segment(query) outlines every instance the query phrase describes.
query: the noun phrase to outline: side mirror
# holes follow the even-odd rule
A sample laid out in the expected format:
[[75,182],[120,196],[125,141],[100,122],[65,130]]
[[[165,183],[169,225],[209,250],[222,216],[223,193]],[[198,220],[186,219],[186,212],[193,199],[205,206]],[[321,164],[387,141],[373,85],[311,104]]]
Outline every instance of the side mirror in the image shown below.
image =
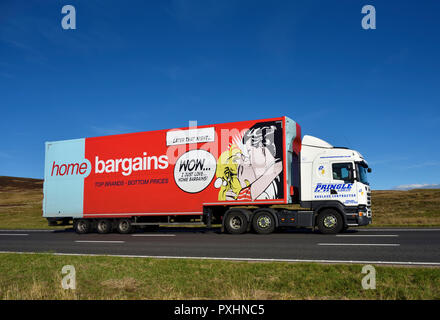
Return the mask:
[[367,172],[370,173],[372,172],[372,169],[371,168],[367,168]]

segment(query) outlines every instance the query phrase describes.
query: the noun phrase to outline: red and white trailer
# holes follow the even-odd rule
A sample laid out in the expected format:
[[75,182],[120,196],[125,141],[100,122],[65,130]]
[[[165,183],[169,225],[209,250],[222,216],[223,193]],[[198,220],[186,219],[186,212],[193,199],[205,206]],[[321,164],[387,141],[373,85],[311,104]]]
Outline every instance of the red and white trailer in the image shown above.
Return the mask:
[[116,229],[121,233],[130,233],[134,226],[153,224],[197,222],[206,224],[219,223],[230,233],[243,233],[251,228],[260,233],[267,233],[282,225],[311,226],[315,224],[313,207],[296,210],[275,209],[274,205],[300,204],[300,165],[301,135],[300,126],[288,117],[268,119],[124,134],[53,142],[46,143],[43,213],[51,225],[73,223],[76,232],[85,233],[96,229],[100,233],[106,233]]

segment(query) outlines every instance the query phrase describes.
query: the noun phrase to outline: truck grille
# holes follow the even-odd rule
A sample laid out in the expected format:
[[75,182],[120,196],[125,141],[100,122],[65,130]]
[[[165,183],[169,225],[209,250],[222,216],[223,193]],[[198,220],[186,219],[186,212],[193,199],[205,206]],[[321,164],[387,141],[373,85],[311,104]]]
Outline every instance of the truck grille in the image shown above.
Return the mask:
[[370,218],[372,217],[371,202],[371,192],[367,192],[367,217]]

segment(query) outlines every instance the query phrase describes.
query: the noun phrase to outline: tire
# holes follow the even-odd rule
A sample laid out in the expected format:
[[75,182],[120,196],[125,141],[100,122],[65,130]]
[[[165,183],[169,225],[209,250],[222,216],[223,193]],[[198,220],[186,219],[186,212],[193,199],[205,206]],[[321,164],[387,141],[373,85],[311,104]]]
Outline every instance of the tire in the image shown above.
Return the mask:
[[131,219],[119,219],[117,222],[117,231],[121,234],[128,234],[132,232],[133,228]]
[[89,220],[85,219],[78,219],[74,221],[74,229],[77,234],[85,234],[90,232],[91,230],[91,224]]
[[99,219],[96,225],[97,232],[101,234],[106,234],[111,232],[112,230],[112,224],[111,220],[105,219],[101,219],[100,221]]
[[247,231],[248,223],[248,221],[246,217],[243,213],[238,210],[233,210],[235,211],[230,211],[226,216],[225,222],[224,223],[226,231],[231,234],[241,234]]
[[333,209],[324,209],[318,216],[317,226],[321,233],[326,234],[334,234],[339,233],[342,229],[344,225],[343,219],[342,218],[338,211],[337,211]]
[[275,230],[276,224],[276,222],[272,213],[266,210],[261,210],[263,211],[257,211],[254,215],[252,222],[253,230],[258,233],[261,234],[267,234],[271,233]]

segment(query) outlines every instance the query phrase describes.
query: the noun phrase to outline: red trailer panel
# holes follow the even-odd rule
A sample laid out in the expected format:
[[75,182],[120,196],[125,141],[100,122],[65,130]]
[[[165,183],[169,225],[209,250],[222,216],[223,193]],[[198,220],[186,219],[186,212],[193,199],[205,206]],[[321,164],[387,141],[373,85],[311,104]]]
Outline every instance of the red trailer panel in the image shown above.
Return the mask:
[[[118,217],[156,215],[202,215],[204,206],[258,204],[279,204],[288,202],[287,153],[293,149],[291,145],[286,144],[286,117],[268,119],[201,126],[196,128],[183,128],[107,136],[73,140],[75,144],[68,152],[76,155],[71,159],[63,156],[58,162],[57,155],[67,153],[61,142],[60,146],[48,143],[47,150],[51,147],[53,151],[46,153],[45,194],[45,216],[60,216],[73,210],[63,210],[63,191],[57,190],[57,185],[70,179],[72,186],[75,182],[75,189],[84,188],[77,197],[83,204],[72,204],[76,208],[83,208],[73,217]],[[55,199],[60,203],[51,207],[50,199]],[[294,142],[296,137],[289,132],[289,140]],[[299,125],[296,124],[295,134],[300,132]],[[66,194],[65,205],[69,205]],[[77,191],[69,190],[73,194]]]

